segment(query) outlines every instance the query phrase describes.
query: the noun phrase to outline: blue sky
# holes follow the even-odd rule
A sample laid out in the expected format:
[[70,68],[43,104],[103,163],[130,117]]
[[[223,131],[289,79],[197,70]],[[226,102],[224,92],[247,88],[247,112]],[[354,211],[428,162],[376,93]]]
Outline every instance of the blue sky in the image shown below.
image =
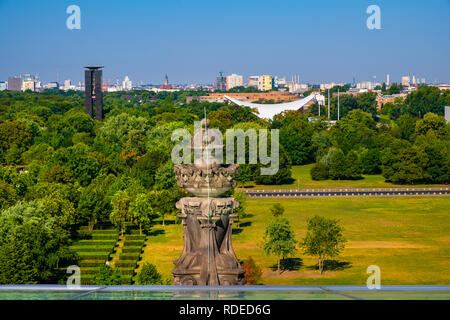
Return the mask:
[[[171,83],[212,83],[220,69],[228,74],[236,73],[245,75],[270,74],[289,77],[298,73],[302,82],[351,82],[354,76],[357,81],[370,80],[384,80],[388,72],[392,81],[399,81],[402,75],[415,75],[428,81],[450,82],[450,0],[416,1],[411,0],[367,1],[347,0],[343,1],[245,0],[210,1],[196,0],[147,1],[85,0],[41,0],[37,1],[0,0],[0,81],[21,73],[35,73],[45,82],[68,79],[79,81],[83,76],[82,66],[92,64],[105,65],[104,78],[115,79],[128,75],[134,83],[163,83],[164,73],[168,74]],[[366,26],[367,15],[366,8],[373,3],[381,8],[381,30],[369,30]],[[73,3],[81,8],[81,30],[68,30],[66,8]]]

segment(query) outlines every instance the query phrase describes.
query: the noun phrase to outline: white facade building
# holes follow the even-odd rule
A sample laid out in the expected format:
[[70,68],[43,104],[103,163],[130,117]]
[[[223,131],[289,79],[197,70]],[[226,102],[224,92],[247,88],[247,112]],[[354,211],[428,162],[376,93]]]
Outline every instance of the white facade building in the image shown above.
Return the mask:
[[125,75],[124,81],[122,83],[122,90],[126,90],[127,91],[132,89],[132,82],[127,75],[126,77]]
[[227,76],[226,77],[226,89],[228,90],[233,88],[236,87],[244,86],[243,76],[242,75],[232,74]]

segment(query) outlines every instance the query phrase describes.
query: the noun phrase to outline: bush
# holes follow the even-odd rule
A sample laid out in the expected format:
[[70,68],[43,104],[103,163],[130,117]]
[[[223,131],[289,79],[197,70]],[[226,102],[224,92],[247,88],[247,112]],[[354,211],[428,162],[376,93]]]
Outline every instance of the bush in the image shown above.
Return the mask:
[[143,285],[162,285],[163,283],[162,277],[160,273],[156,269],[155,265],[149,263],[145,263],[142,268],[137,277],[138,279],[138,284]]
[[120,270],[111,268],[106,266],[101,267],[94,275],[93,277],[92,284],[99,285],[118,285],[122,284],[122,280],[123,276]]
[[317,180],[315,181],[322,180],[327,180],[329,177],[328,167],[324,164],[320,162],[318,162],[311,168],[310,173],[312,180]]
[[242,267],[245,271],[244,277],[246,286],[247,285],[253,285],[260,284],[262,273],[262,271],[260,267],[256,265],[256,264],[252,257],[247,258],[249,259],[243,261]]

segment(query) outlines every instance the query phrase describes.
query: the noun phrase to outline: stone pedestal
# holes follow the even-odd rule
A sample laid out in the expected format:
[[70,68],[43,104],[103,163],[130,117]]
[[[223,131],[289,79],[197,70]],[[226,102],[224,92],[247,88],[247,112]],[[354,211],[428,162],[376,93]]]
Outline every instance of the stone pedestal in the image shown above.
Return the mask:
[[179,259],[174,261],[175,267],[172,271],[174,285],[233,285],[244,284],[244,270],[240,267],[240,263],[235,254],[231,244],[232,224],[236,215],[233,211],[240,205],[232,198],[212,198],[184,197],[177,204],[177,208],[182,210],[177,216],[181,218],[184,226],[184,246],[183,251]]

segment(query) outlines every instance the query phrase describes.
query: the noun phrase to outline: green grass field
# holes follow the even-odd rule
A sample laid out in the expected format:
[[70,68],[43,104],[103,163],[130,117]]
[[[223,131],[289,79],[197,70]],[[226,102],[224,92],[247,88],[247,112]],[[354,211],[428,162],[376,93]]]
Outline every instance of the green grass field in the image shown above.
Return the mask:
[[295,166],[292,167],[292,178],[296,180],[292,184],[278,185],[262,185],[254,184],[253,182],[247,183],[246,188],[263,189],[294,189],[299,188],[303,189],[334,188],[381,188],[404,187],[430,187],[449,186],[447,185],[415,185],[411,186],[407,185],[399,185],[386,182],[382,175],[363,175],[363,179],[357,180],[335,180],[315,181],[311,179],[310,171],[314,164],[307,164],[309,165]]
[[[282,199],[249,199],[247,203],[249,217],[241,220],[241,229],[234,226],[235,232],[232,239],[235,251],[239,259],[247,259],[250,255],[263,270],[262,284],[283,285],[365,285],[367,280],[366,267],[375,264],[381,268],[381,285],[423,285],[427,284],[444,285],[450,284],[450,217],[449,213],[450,197],[445,196],[437,197],[386,197],[380,198],[370,197]],[[304,236],[307,218],[316,214],[330,218],[340,219],[344,234],[348,241],[342,255],[337,258],[337,269],[327,271],[320,276],[315,268],[317,263],[316,259],[302,254],[300,250],[292,257],[293,269],[284,271],[281,275],[271,268],[276,264],[275,256],[267,256],[259,246],[267,224],[273,218],[269,209],[275,202],[280,202],[285,208],[285,217],[291,222],[298,241]],[[165,278],[170,278],[174,260],[181,254],[183,243],[181,225],[171,223],[165,226],[158,225],[154,227],[152,235],[148,237],[140,265],[145,262],[154,263]]]

